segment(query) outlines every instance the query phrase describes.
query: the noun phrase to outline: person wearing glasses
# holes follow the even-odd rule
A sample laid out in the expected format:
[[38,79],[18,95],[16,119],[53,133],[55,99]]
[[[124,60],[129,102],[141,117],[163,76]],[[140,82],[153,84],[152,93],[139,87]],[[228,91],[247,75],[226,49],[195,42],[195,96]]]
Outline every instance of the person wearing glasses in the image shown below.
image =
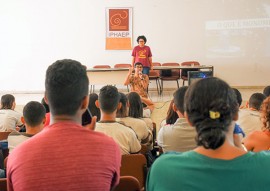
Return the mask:
[[151,69],[153,69],[152,60],[152,55],[150,47],[145,45],[145,44],[147,41],[146,37],[144,36],[138,36],[137,41],[138,45],[134,47],[134,48],[132,52],[132,67],[134,66],[135,68],[134,64],[138,62],[142,63],[143,68],[142,73],[145,74],[149,75],[150,68]]
[[144,74],[143,73],[143,64],[139,62],[136,62],[134,66],[134,71],[132,67],[130,67],[128,74],[125,80],[124,85],[130,85],[132,93],[133,92],[137,92],[141,97],[148,98],[147,89],[149,83],[149,79],[148,75]]

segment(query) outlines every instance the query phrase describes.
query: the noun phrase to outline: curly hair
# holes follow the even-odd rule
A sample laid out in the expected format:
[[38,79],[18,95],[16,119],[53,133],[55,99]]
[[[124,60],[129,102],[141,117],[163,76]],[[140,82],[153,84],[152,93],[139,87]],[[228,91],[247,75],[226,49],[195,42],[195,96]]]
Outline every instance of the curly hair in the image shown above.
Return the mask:
[[270,96],[266,98],[263,102],[261,108],[261,118],[263,125],[262,129],[265,130],[266,130],[270,131]]

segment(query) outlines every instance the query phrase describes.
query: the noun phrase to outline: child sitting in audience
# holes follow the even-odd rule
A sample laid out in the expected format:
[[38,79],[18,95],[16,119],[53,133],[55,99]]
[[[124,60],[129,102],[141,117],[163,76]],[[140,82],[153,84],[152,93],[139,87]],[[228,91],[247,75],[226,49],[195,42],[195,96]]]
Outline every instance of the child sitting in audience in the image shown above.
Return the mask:
[[23,114],[22,121],[25,125],[26,131],[25,133],[21,133],[14,131],[9,134],[8,139],[8,143],[9,153],[11,153],[15,147],[19,145],[23,142],[27,140],[34,135],[40,132],[43,128],[44,124],[46,120],[45,115],[45,110],[44,106],[40,103],[35,101],[31,101],[24,106],[23,110]]
[[270,153],[264,152],[255,153],[251,152],[247,152],[235,146],[233,142],[233,134],[234,124],[237,118],[238,104],[234,93],[227,83],[217,78],[204,78],[190,85],[185,96],[185,104],[186,116],[190,124],[196,128],[197,135],[196,140],[198,147],[194,150],[181,153],[165,153],[158,158],[152,166],[147,181],[147,191],[152,191],[156,190],[163,191],[182,191],[190,190],[195,191],[199,190],[212,191],[222,191],[235,190],[239,191],[270,190],[269,179],[270,168],[269,164],[270,158]]
[[261,108],[261,118],[263,126],[261,131],[256,131],[252,132],[248,135],[246,139],[244,139],[244,144],[247,150],[255,152],[258,152],[264,150],[270,150],[270,97],[267,97],[264,101]]
[[22,114],[14,110],[16,105],[14,96],[10,94],[6,94],[1,97],[0,120],[0,132],[11,131],[12,131],[16,130],[16,126],[21,127],[23,126],[23,124],[21,120]]

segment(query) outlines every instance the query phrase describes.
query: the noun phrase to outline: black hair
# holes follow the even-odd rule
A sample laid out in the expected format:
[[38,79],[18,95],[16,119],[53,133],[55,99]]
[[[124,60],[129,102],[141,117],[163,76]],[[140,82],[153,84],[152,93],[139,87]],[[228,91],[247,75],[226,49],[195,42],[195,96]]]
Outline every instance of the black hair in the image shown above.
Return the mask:
[[108,114],[112,113],[116,110],[120,99],[120,94],[119,96],[118,89],[114,86],[108,85],[106,86],[105,86],[100,89],[100,93],[98,98],[100,109],[104,112]]
[[137,42],[138,44],[140,39],[144,40],[145,44],[147,41],[147,40],[145,36],[143,35],[139,36],[137,38]]
[[6,94],[2,96],[1,99],[1,109],[12,109],[13,104],[15,101],[15,97],[13,95],[9,94]]
[[74,115],[80,107],[83,99],[88,95],[89,87],[89,82],[86,71],[86,67],[79,62],[74,60],[67,59],[59,60],[49,66],[46,72],[45,89],[46,89],[45,93],[47,96],[51,113],[54,115]]
[[128,102],[127,96],[123,93],[120,92],[119,94],[120,96],[120,103],[122,103],[122,105],[120,109],[118,110],[117,111],[117,117],[122,118],[122,117],[126,117],[127,115],[128,108],[127,107],[127,100]]
[[96,100],[98,100],[98,95],[95,93],[91,93],[89,96],[89,103],[88,108],[90,111],[92,115],[92,116],[96,116],[97,117],[97,121],[99,121],[101,116],[100,111],[100,110],[95,104]]
[[171,100],[170,105],[167,112],[166,120],[166,124],[174,124],[179,117],[177,113],[173,110],[173,106],[174,102],[175,101]]
[[138,65],[139,65],[143,66],[141,62],[137,62],[134,64],[134,68],[135,67]]
[[48,113],[50,112],[49,107],[50,106],[46,103],[44,98],[42,98],[41,103],[45,108],[47,114]]
[[253,108],[259,111],[261,107],[262,103],[266,97],[264,94],[260,93],[255,93],[253,94],[252,94],[249,100],[249,107]]
[[263,91],[263,93],[266,97],[270,96],[270,86],[266,86]]
[[192,125],[196,127],[197,135],[196,140],[198,146],[202,146],[207,149],[216,149],[220,147],[224,142],[226,138],[226,134],[228,131],[234,116],[238,113],[238,105],[234,91],[230,87],[227,83],[220,79],[214,77],[210,77],[199,80],[191,85],[188,89],[185,96],[185,107],[188,117],[188,118]]
[[142,118],[143,116],[143,108],[141,99],[138,93],[134,92],[130,92],[127,96],[129,103],[129,111],[128,116],[136,118]]
[[34,127],[41,124],[42,123],[44,118],[45,118],[46,111],[44,106],[40,103],[36,101],[30,101],[24,106],[23,110],[23,114],[25,122],[30,126]]
[[241,106],[242,102],[242,96],[239,90],[235,88],[232,88],[236,95],[237,101],[239,105],[239,108]]
[[174,103],[176,107],[181,113],[182,114],[184,114],[184,97],[186,92],[188,88],[187,86],[184,86],[175,91],[173,95],[174,99]]

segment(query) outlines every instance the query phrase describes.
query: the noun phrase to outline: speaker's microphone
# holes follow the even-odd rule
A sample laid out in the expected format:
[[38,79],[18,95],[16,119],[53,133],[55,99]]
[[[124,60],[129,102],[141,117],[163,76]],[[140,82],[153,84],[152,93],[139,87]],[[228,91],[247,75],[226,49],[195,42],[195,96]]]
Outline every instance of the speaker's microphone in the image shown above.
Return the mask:
[[143,80],[142,73],[143,72],[139,71],[139,75],[141,80]]

